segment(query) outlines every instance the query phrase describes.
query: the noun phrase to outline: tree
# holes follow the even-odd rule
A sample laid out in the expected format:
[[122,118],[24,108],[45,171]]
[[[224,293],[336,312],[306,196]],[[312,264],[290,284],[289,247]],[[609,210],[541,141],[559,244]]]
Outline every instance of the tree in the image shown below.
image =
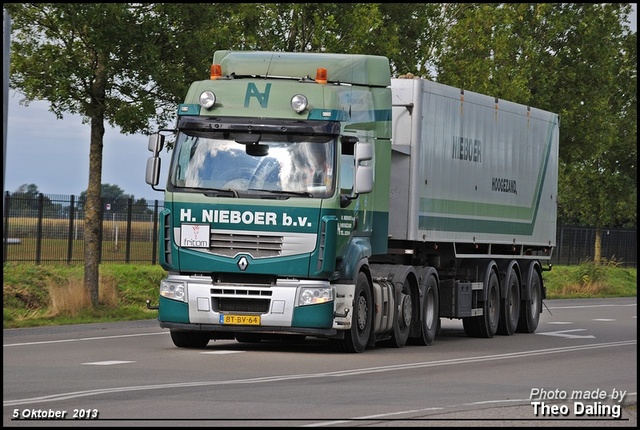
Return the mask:
[[[81,3],[77,4],[45,3],[3,4],[12,16],[12,32],[10,86],[24,93],[24,105],[33,100],[48,100],[51,110],[60,119],[64,113],[79,114],[90,127],[89,178],[86,197],[84,265],[84,283],[94,306],[98,303],[99,267],[99,252],[101,232],[101,184],[103,139],[106,123],[120,127],[124,134],[148,132],[154,123],[163,126],[173,117],[177,100],[176,93],[184,93],[191,77],[192,67],[187,68],[181,50],[190,46],[185,32],[173,33],[170,26],[165,25],[168,19],[162,12],[162,4]],[[188,12],[195,9],[186,5],[175,5]],[[184,84],[175,76],[186,77]]]
[[[399,52],[404,56],[398,64],[418,64],[407,57],[421,41],[400,46],[405,40],[393,36],[398,27],[382,25],[402,15],[402,10],[387,9],[386,14],[381,14],[379,4],[255,4],[231,3],[197,4],[57,3],[9,3],[4,5],[12,16],[12,36],[10,86],[24,94],[24,105],[33,100],[47,100],[53,113],[60,119],[65,113],[79,114],[90,127],[89,175],[85,211],[84,283],[94,305],[98,304],[99,264],[102,210],[101,199],[102,154],[105,123],[120,128],[124,134],[148,132],[154,124],[162,128],[174,117],[175,109],[191,81],[206,78],[214,49],[333,50],[337,52],[354,51],[383,54]],[[405,4],[405,16],[415,18],[411,36],[420,34],[422,6]],[[436,6],[428,6],[428,10],[435,11]]]
[[561,119],[560,135],[558,213],[559,219],[596,227],[596,239],[594,245],[594,262],[600,262],[601,228],[637,224],[637,75],[636,34],[630,34],[624,23],[630,11],[630,4],[585,4],[559,3],[519,4],[448,4],[443,10],[450,29],[445,35],[442,53],[436,61],[439,81],[470,90],[488,94],[558,113]]
[[23,194],[32,198],[36,198],[39,193],[40,195],[37,185],[33,184],[23,184],[15,190],[15,194]]
[[[119,186],[110,184],[101,184],[101,204],[104,209],[105,204],[110,204],[110,210],[116,212],[122,211],[126,210],[128,199],[133,199],[133,196],[125,194],[123,190]],[[78,201],[79,208],[82,210],[85,206],[87,201],[87,191],[83,191],[80,195]]]
[[559,210],[561,215],[579,219],[580,224],[596,227],[593,260],[598,265],[601,259],[602,228],[616,227],[629,222],[637,224],[637,84],[636,35],[625,30],[622,20],[629,12],[629,4],[566,4],[561,10],[561,17],[571,24],[565,42],[566,48],[559,51],[559,75],[561,80],[556,87],[554,101],[562,108],[564,137],[561,148],[562,173],[560,180]]
[[50,198],[41,194],[36,184],[23,184],[10,194],[10,211],[12,216],[18,216],[37,217],[40,205],[45,216],[57,216],[61,213],[62,205],[53,203]]

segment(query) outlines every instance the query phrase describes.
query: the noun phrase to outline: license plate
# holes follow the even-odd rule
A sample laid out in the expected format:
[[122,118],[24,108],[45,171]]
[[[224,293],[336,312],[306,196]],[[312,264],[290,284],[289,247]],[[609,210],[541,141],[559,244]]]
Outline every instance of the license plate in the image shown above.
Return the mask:
[[236,315],[227,314],[223,315],[220,315],[220,323],[228,325],[260,325],[260,316],[252,315]]

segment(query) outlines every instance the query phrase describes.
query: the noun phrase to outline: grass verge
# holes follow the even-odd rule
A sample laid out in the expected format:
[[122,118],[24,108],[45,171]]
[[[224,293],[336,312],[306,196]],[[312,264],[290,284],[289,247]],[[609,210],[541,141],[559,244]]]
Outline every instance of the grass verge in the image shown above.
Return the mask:
[[[157,311],[147,309],[145,300],[151,300],[152,304],[157,304],[159,284],[166,272],[158,265],[108,263],[100,265],[99,306],[91,308],[88,293],[84,290],[83,279],[84,270],[82,265],[36,265],[32,263],[6,263],[3,268],[3,328],[13,328],[150,319],[157,319]],[[587,262],[576,266],[558,266],[542,273],[548,299],[604,297],[637,297],[637,269],[616,267],[612,264],[596,265]]]

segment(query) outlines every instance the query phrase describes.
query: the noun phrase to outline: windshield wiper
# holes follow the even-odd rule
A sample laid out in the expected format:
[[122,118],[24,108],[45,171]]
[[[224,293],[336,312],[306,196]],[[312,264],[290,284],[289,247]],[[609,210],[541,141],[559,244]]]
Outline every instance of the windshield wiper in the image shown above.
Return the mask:
[[205,189],[198,188],[197,190],[202,191],[205,196],[210,197],[218,197],[222,195],[232,196],[239,199],[239,195],[237,190],[229,188],[230,189],[206,189],[206,191],[204,191]]
[[281,195],[286,196],[294,196],[313,197],[313,194],[309,192],[305,191],[298,191],[276,190],[267,190],[263,189],[249,188],[250,191],[266,192],[268,193]]

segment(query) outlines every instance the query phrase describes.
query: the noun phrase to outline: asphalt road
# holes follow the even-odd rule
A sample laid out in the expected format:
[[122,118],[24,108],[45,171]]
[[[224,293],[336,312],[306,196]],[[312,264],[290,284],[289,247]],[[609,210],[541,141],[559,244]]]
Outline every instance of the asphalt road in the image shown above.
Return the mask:
[[3,427],[100,426],[149,426],[374,427],[450,426],[455,427],[546,427],[636,427],[637,371],[637,298],[617,299],[547,300],[537,333],[479,339],[465,337],[460,320],[443,320],[441,334],[429,347],[409,346],[399,349],[378,347],[357,355],[334,352],[325,341],[309,338],[303,343],[290,344],[271,342],[253,344],[214,340],[203,350],[176,349],[167,330],[160,329],[156,320],[130,322],[3,330]]

